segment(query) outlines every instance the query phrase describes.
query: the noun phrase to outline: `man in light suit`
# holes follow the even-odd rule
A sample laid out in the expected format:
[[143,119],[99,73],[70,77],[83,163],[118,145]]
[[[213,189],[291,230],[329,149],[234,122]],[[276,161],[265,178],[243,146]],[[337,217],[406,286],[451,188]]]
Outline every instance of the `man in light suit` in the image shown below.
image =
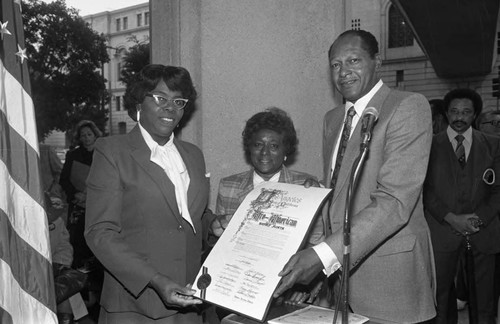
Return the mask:
[[[330,185],[333,172],[338,175],[333,177],[336,182],[331,203],[325,208],[324,219],[326,240],[318,245],[295,254],[281,271],[282,281],[275,294],[276,297],[292,286],[295,282],[308,283],[321,269],[329,276],[342,267],[343,243],[342,222],[345,209],[349,175],[353,161],[359,155],[361,136],[361,117],[365,107],[374,107],[380,114],[372,134],[369,154],[353,196],[350,256],[350,289],[349,304],[354,312],[386,322],[424,322],[435,316],[434,295],[434,282],[435,278],[429,230],[424,217],[421,192],[425,177],[432,135],[431,111],[427,99],[419,94],[392,90],[382,83],[377,74],[381,64],[377,41],[371,33],[360,30],[351,30],[343,33],[335,41],[328,52],[334,85],[346,100],[346,104],[329,111],[325,116],[323,146],[325,183]],[[334,170],[341,146],[344,121],[351,105],[355,112],[339,172]]]
[[482,103],[481,97],[473,89],[456,89],[449,92],[444,98],[449,125],[447,129],[434,136],[432,146],[427,177],[424,188],[424,197],[425,215],[430,227],[435,258],[437,278],[437,312],[436,323],[457,323],[456,291],[454,281],[460,255],[464,253],[466,236],[469,236],[474,257],[476,291],[478,299],[479,323],[494,323],[494,285],[495,253],[500,252],[500,224],[498,216],[500,211],[500,180],[495,178],[500,172],[500,139],[475,130],[470,126],[481,111]]

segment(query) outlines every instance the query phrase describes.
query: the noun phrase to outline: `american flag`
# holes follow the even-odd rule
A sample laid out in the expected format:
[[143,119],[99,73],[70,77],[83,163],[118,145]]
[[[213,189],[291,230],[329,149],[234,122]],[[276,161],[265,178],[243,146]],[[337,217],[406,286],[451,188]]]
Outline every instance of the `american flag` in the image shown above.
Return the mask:
[[25,49],[23,27],[21,15],[21,0],[1,0],[0,15],[0,230],[0,323],[5,324],[16,323],[22,324],[57,323],[49,238],[46,215],[43,206],[43,197],[39,175],[39,162],[38,143],[28,69],[28,59]]

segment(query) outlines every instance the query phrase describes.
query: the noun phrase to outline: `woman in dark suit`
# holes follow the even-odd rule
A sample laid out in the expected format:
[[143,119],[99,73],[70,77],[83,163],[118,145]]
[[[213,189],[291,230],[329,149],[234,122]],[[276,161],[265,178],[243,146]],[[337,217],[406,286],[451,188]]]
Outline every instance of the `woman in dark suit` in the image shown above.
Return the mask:
[[74,256],[73,267],[78,268],[84,266],[85,262],[91,259],[93,256],[86,243],[83,235],[85,219],[85,210],[86,192],[85,181],[88,175],[92,162],[95,140],[103,135],[93,122],[88,120],[82,120],[76,126],[75,135],[74,139],[78,146],[67,153],[60,177],[60,184],[66,195],[69,206],[67,225],[70,235],[70,241],[74,249]]
[[68,206],[68,216],[66,224],[69,234],[70,242],[74,250],[72,267],[76,269],[86,268],[89,271],[87,285],[81,292],[89,311],[90,318],[96,319],[99,312],[99,306],[97,303],[102,285],[103,277],[103,271],[92,252],[87,245],[84,237],[85,221],[85,208],[87,193],[86,182],[93,159],[94,147],[96,140],[103,135],[94,122],[87,120],[82,120],[76,126],[74,141],[78,146],[67,153],[60,177],[60,184],[66,195]]
[[96,144],[94,159],[88,180],[86,238],[88,245],[106,268],[101,303],[100,323],[201,323],[202,319],[197,306],[202,302],[192,297],[194,292],[188,284],[193,282],[201,264],[200,260],[203,231],[201,219],[208,201],[209,183],[206,174],[203,153],[194,145],[175,138],[173,132],[181,120],[185,111],[193,108],[196,93],[188,71],[180,67],[157,65],[148,65],[140,72],[138,81],[126,88],[125,103],[130,115],[140,123],[127,134],[100,139]]

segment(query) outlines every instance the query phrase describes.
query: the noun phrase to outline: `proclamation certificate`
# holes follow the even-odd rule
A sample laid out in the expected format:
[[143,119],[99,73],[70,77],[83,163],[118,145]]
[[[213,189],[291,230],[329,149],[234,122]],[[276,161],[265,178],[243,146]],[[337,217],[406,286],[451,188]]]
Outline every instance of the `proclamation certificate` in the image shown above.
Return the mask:
[[195,296],[238,313],[261,321],[265,318],[273,293],[281,278],[278,274],[292,255],[296,253],[306,238],[309,230],[312,226],[319,208],[331,189],[311,187],[307,188],[300,185],[264,182],[249,193],[232,218],[224,232],[208,256],[194,282],[193,289],[197,290]]

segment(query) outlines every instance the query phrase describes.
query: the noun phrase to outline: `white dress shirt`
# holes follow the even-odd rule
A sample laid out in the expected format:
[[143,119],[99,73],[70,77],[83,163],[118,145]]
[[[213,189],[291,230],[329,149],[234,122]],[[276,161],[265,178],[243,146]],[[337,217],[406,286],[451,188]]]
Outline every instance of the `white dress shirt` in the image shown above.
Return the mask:
[[[253,186],[254,188],[258,185],[266,181],[266,180],[262,178],[258,173],[254,171],[253,176]],[[268,180],[267,180],[269,182],[275,182],[275,183],[279,182],[281,171],[280,171],[275,174]]]
[[[354,103],[347,101],[345,105],[344,122],[347,115],[347,112],[350,107],[354,106],[356,113],[353,117],[350,134],[351,137],[358,122],[369,102],[373,97],[377,91],[381,88],[383,84],[382,80],[379,80],[376,84],[367,94],[360,98]],[[323,242],[313,247],[314,250],[318,255],[324,267],[324,273],[329,276],[339,269],[341,265],[338,258],[327,243]],[[335,165],[336,158],[340,143],[341,136],[338,136],[333,153],[331,169],[330,171],[332,176]]]
[[138,124],[142,135],[151,152],[150,160],[163,168],[165,172],[174,185],[176,200],[180,214],[191,226],[196,233],[188,208],[187,199],[187,193],[190,181],[190,177],[182,158],[175,145],[173,144],[174,134],[172,133],[166,145],[160,146],[142,126],[139,122]]
[[[464,139],[462,143],[464,147],[465,151],[465,156],[467,162],[468,158],[468,157],[470,153],[472,142],[472,127],[470,127],[462,134],[464,137]],[[446,131],[449,139],[452,145],[454,151],[456,150],[458,143],[455,137],[459,134],[449,126],[448,126]]]

